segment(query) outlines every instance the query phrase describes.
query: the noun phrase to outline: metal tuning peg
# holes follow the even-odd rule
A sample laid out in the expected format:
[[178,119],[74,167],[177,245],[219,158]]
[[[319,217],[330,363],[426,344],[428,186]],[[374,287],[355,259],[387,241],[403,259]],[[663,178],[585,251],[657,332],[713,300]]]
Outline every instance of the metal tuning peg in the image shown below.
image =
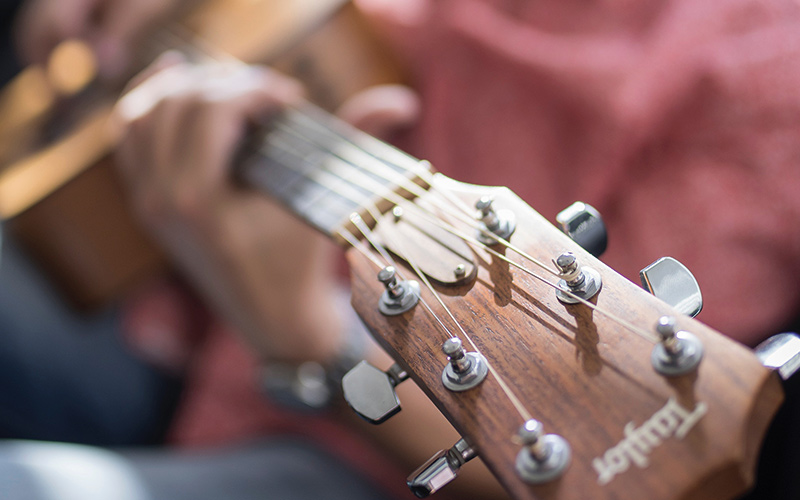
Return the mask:
[[695,369],[702,359],[704,350],[702,344],[697,337],[687,331],[676,331],[676,323],[675,318],[668,316],[662,316],[657,322],[656,329],[662,341],[655,345],[651,354],[651,361],[656,371],[666,376],[677,376],[685,374]]
[[450,450],[441,450],[408,477],[407,484],[416,497],[424,498],[434,493],[457,477],[459,471],[462,466],[478,454],[465,439],[460,439]]
[[554,262],[560,273],[560,279],[556,293],[558,300],[567,304],[575,304],[580,302],[579,298],[584,300],[588,300],[595,296],[602,288],[602,280],[600,274],[593,268],[580,266],[576,256],[570,252],[565,252],[558,257]]
[[768,338],[757,346],[754,350],[756,355],[763,365],[778,372],[783,380],[787,380],[796,372],[800,369],[800,336],[796,333],[781,333]]
[[388,371],[384,372],[366,361],[362,361],[346,373],[342,379],[343,394],[346,401],[357,414],[370,423],[377,424],[383,423],[401,410],[400,402],[395,391],[395,386],[408,379],[408,374],[397,364],[392,365]]
[[460,339],[455,336],[445,341],[442,347],[443,352],[448,358],[448,363],[445,367],[442,374],[442,382],[448,390],[459,392],[468,390],[477,386],[485,379],[488,373],[488,363],[484,356],[477,352],[467,352],[464,348]]
[[556,219],[560,226],[561,230],[580,246],[597,258],[606,250],[608,241],[607,230],[600,214],[593,206],[577,201],[557,214]]
[[640,276],[642,287],[683,314],[694,317],[702,310],[703,300],[699,285],[690,271],[682,263],[671,257],[664,257],[657,260],[640,271]]
[[517,436],[523,447],[518,453],[516,461],[516,470],[519,476],[526,482],[532,484],[539,484],[553,480],[561,476],[568,466],[571,459],[571,448],[564,438],[555,434],[543,434],[543,425],[534,418],[525,422],[518,431]]
[[399,315],[406,312],[414,307],[418,303],[420,295],[420,288],[418,282],[411,280],[406,280],[398,281],[395,268],[392,266],[387,266],[378,272],[378,280],[384,284],[386,289],[381,296],[379,303],[379,309],[382,314],[390,316]]
[[497,243],[496,239],[485,233],[487,232],[491,233],[507,241],[514,232],[516,228],[516,219],[514,213],[509,210],[503,210],[495,211],[493,205],[493,198],[489,196],[483,196],[476,202],[475,206],[478,211],[478,217],[482,222],[483,230],[478,231],[477,238],[481,243],[488,245],[493,245]]

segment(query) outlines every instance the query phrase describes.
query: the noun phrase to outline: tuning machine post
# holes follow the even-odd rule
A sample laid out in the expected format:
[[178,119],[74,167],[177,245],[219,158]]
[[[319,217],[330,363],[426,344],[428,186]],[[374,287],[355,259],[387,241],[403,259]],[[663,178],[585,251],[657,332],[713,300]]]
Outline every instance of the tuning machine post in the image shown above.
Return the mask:
[[346,373],[342,379],[342,387],[345,400],[358,415],[368,422],[375,424],[383,423],[401,410],[400,402],[395,390],[396,386],[410,377],[397,363],[384,372],[366,361],[362,361]]
[[379,301],[379,309],[382,314],[389,316],[394,316],[402,314],[410,310],[418,303],[420,295],[420,287],[418,282],[411,280],[398,280],[396,270],[393,266],[385,266],[378,274],[378,280],[384,284],[385,289]]
[[574,304],[578,303],[582,300],[589,300],[597,294],[602,289],[602,279],[599,273],[595,269],[585,266],[581,266],[574,254],[570,252],[565,252],[553,261],[556,266],[559,270],[560,279],[556,290],[556,294],[559,301],[566,304]]
[[551,481],[561,476],[568,466],[571,460],[571,448],[564,438],[555,434],[543,434],[543,424],[537,420],[531,419],[523,424],[518,431],[517,438],[523,446],[517,455],[516,464],[516,470],[519,476],[526,482],[532,484],[539,484]]
[[495,210],[493,205],[494,201],[493,197],[489,196],[483,196],[476,202],[475,206],[478,211],[478,218],[482,224],[482,228],[478,231],[477,238],[481,243],[488,245],[494,245],[498,243],[497,239],[490,234],[502,239],[509,240],[516,228],[516,218],[513,212],[509,210]]
[[456,337],[446,340],[443,344],[442,349],[444,353],[448,358],[448,363],[445,367],[442,374],[442,381],[446,388],[452,391],[459,392],[465,391],[473,388],[480,384],[486,377],[488,373],[488,363],[484,356],[478,352],[467,352],[464,348],[460,339]]
[[704,351],[703,345],[695,335],[685,331],[677,331],[675,318],[670,316],[661,316],[655,328],[662,340],[654,346],[651,356],[652,366],[661,374],[667,376],[679,376],[690,372],[696,369],[702,359]]

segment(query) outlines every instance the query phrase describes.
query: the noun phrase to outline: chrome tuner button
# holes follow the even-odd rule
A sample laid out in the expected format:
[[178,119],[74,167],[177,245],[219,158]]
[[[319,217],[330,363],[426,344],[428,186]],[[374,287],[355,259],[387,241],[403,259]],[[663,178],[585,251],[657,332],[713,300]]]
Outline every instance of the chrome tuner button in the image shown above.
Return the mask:
[[480,384],[486,377],[488,373],[488,363],[482,354],[475,352],[467,352],[463,347],[461,340],[456,337],[454,337],[445,341],[442,348],[443,352],[448,358],[448,363],[445,367],[442,374],[442,382],[449,390],[458,392],[468,390],[473,388]]
[[551,481],[561,476],[568,466],[571,459],[571,448],[564,438],[555,434],[549,434],[543,435],[543,427],[540,421],[532,419],[524,423],[518,431],[517,437],[524,447],[518,453],[516,461],[516,470],[521,479],[530,484],[539,484]]
[[696,336],[686,331],[676,331],[676,323],[675,318],[668,316],[662,316],[655,327],[662,341],[655,345],[651,354],[651,362],[656,371],[666,376],[679,376],[695,370],[702,359],[704,350],[702,344]]
[[489,196],[483,196],[476,202],[475,206],[478,211],[478,218],[482,223],[482,230],[478,230],[477,239],[482,243],[488,245],[493,245],[499,242],[487,232],[493,234],[502,239],[508,240],[514,232],[516,228],[516,219],[514,213],[509,210],[503,210],[495,211],[493,205],[493,198]]
[[582,202],[576,202],[557,214],[556,219],[562,231],[583,248],[597,258],[606,250],[608,239],[606,227],[599,212],[592,206]]
[[395,268],[392,266],[387,266],[378,273],[378,280],[384,284],[386,289],[381,296],[379,303],[379,309],[382,314],[392,316],[404,313],[411,309],[418,303],[420,294],[420,288],[418,282],[411,280],[398,281]]
[[699,285],[692,273],[682,263],[671,257],[662,257],[641,270],[639,274],[643,288],[676,309],[680,313],[693,317],[697,316],[703,307],[703,300]]
[[787,332],[774,335],[763,341],[755,348],[754,352],[763,365],[778,372],[783,380],[787,380],[800,369],[800,336],[796,333]]
[[461,439],[452,447],[448,450],[441,450],[408,477],[407,484],[416,497],[424,498],[436,492],[456,478],[461,467],[477,455],[476,451],[465,439]]
[[399,365],[395,364],[385,372],[366,361],[362,361],[346,373],[342,379],[342,389],[345,400],[360,417],[369,422],[375,424],[383,423],[401,410],[400,402],[395,391],[395,386],[408,379],[408,375]]
[[602,289],[602,280],[598,272],[592,268],[580,266],[576,256],[570,252],[565,252],[558,257],[554,262],[559,271],[561,278],[558,283],[558,288],[556,294],[559,301],[568,304],[575,304],[580,302],[579,298],[584,300],[588,300],[595,296]]

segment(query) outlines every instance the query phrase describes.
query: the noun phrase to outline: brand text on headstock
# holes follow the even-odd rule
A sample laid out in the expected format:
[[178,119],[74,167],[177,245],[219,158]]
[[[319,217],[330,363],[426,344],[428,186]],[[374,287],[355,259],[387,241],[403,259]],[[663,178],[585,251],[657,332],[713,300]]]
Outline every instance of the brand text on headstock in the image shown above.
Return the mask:
[[707,405],[702,402],[698,402],[693,410],[689,411],[681,406],[674,398],[670,398],[664,407],[657,412],[638,428],[630,421],[624,428],[625,438],[616,445],[605,452],[602,458],[598,457],[593,460],[593,466],[598,474],[598,483],[602,485],[609,483],[615,476],[628,470],[632,463],[641,468],[646,468],[649,464],[648,455],[665,440],[673,436],[682,440],[696,424],[707,413]]

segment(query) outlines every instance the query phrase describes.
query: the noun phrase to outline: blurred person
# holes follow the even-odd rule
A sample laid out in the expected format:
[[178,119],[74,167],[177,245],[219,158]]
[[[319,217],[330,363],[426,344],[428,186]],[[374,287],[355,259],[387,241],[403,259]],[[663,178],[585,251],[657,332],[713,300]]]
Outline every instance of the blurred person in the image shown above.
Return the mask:
[[[663,255],[673,255],[691,268],[703,287],[706,305],[701,320],[750,346],[794,324],[800,290],[794,286],[800,246],[795,228],[799,215],[795,135],[800,114],[794,89],[800,74],[795,66],[798,10],[794,2],[658,2],[632,10],[627,6],[475,1],[433,1],[393,2],[364,0],[357,3],[411,66],[416,94],[386,93],[379,105],[407,118],[419,110],[418,122],[397,142],[414,155],[431,160],[438,170],[465,182],[508,185],[542,213],[551,216],[577,198],[598,207],[609,228],[611,246],[603,260],[633,280],[639,268]],[[223,104],[200,86],[164,98],[133,122],[120,152],[134,200],[146,223],[226,315],[233,319],[262,357],[322,356],[333,336],[327,336],[314,352],[305,352],[269,332],[293,332],[303,345],[320,334],[314,333],[326,287],[318,257],[304,262],[326,244],[311,237],[295,248],[304,229],[285,226],[284,218],[256,195],[240,192],[226,181],[230,158],[247,123],[268,110],[287,90],[269,74],[263,86],[253,85]],[[309,278],[292,276],[292,289],[279,297],[266,283],[281,283],[285,269],[308,271]],[[783,458],[761,470],[767,473],[791,469],[794,441],[783,440]],[[307,299],[315,305],[313,316],[299,318],[290,310]],[[263,268],[254,249],[268,250],[276,269]],[[775,478],[760,481],[782,494],[796,494]],[[351,107],[343,113],[358,122],[359,111]],[[203,144],[187,155],[184,144]],[[789,403],[784,409],[784,415],[797,413]],[[157,130],[181,131],[171,137]],[[256,222],[270,220],[267,229]]]
[[[628,278],[660,255],[673,255],[691,267],[703,287],[707,305],[701,320],[751,346],[793,322],[797,312],[797,233],[789,230],[798,220],[794,133],[797,121],[796,80],[797,5],[792,2],[660,2],[640,5],[532,4],[527,2],[362,0],[358,3],[411,65],[418,97],[403,91],[382,102],[404,124],[420,110],[417,124],[398,141],[414,155],[432,160],[440,171],[471,183],[508,185],[548,217],[579,197],[601,210],[608,226],[612,245],[604,260]],[[269,72],[252,71],[239,92],[222,99],[205,94],[201,85],[164,97],[131,123],[120,151],[122,172],[132,186],[132,198],[146,223],[223,313],[231,319],[262,359],[328,359],[337,352],[337,335],[320,336],[345,328],[330,325],[336,312],[325,305],[334,276],[330,247],[276,209],[271,202],[234,188],[226,179],[231,156],[248,122],[297,95],[296,86]],[[303,270],[288,291],[269,289],[267,275],[281,279],[289,268]],[[382,111],[351,106],[345,113],[355,124],[372,122]],[[768,498],[793,498],[797,493],[773,477]],[[294,313],[303,303],[323,304],[318,314],[300,315]],[[189,156],[181,144],[199,145]],[[258,259],[267,248],[276,259]],[[789,459],[779,461],[777,468],[791,468]],[[287,331],[301,342],[286,343]],[[779,443],[788,450],[794,442]]]

